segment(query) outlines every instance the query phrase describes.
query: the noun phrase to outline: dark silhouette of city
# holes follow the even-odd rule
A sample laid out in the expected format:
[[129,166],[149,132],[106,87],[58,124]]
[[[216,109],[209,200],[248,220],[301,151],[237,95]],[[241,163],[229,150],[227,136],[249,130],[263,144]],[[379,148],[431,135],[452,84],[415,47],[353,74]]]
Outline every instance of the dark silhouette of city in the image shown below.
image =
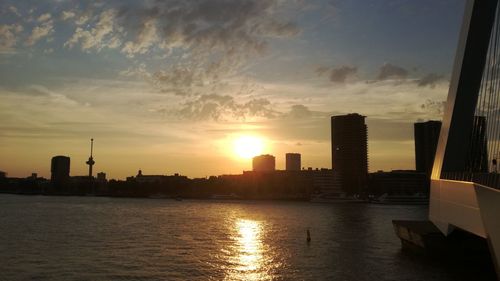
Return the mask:
[[[355,199],[369,201],[383,194],[394,196],[411,196],[418,193],[426,198],[429,192],[428,167],[421,171],[396,170],[391,172],[368,173],[367,129],[364,116],[354,113],[331,117],[332,168],[302,168],[302,155],[298,153],[285,153],[285,170],[276,170],[276,157],[268,154],[255,156],[252,160],[252,170],[246,171],[238,175],[223,175],[200,178],[189,178],[180,174],[166,175],[148,175],[139,170],[137,175],[128,177],[124,180],[106,179],[106,173],[100,171],[95,178],[91,173],[95,163],[93,152],[94,139],[91,139],[89,160],[85,162],[90,168],[87,176],[70,176],[70,156],[54,156],[51,160],[51,181],[39,178],[35,174],[27,178],[7,178],[4,171],[0,176],[0,192],[27,194],[66,195],[84,195],[130,197],[173,198],[253,199],[305,200],[324,201]],[[420,124],[433,124],[437,122],[415,123],[415,147],[416,159],[431,159],[435,149],[436,135],[421,129]],[[420,149],[421,143],[429,143],[430,149]],[[405,203],[415,203],[414,198]]]

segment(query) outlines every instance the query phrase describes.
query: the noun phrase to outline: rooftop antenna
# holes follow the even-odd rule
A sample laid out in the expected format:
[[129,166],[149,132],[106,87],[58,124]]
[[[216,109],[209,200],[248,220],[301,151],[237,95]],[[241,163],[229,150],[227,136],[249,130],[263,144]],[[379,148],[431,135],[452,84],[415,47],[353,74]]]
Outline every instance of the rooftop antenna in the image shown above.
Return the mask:
[[89,164],[89,178],[92,178],[92,168],[95,163],[94,159],[93,161],[93,155],[92,157],[93,151],[93,138],[91,138],[91,143],[90,156],[87,162],[86,163],[88,166]]

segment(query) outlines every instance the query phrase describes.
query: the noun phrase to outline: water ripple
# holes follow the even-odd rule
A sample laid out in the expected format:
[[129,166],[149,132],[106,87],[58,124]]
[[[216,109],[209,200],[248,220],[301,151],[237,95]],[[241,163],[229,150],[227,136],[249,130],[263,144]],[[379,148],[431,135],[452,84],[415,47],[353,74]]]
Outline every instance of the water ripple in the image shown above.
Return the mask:
[[[426,209],[421,207],[376,206],[364,205],[327,205],[307,203],[184,201],[100,198],[24,196],[0,195],[0,280],[374,280],[456,280],[457,274],[433,262],[416,260],[401,254],[399,242],[393,233],[391,219],[426,218]],[[306,231],[311,229],[312,243],[306,243]]]

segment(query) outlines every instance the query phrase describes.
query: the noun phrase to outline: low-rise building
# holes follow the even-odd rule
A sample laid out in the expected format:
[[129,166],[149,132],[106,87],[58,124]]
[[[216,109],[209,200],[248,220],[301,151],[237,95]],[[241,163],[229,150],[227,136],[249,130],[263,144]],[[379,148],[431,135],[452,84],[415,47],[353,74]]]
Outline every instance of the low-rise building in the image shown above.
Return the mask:
[[404,195],[425,194],[429,194],[429,189],[430,181],[425,172],[419,172],[412,170],[395,170],[388,172],[380,171],[369,174],[369,184],[371,193],[378,195],[386,194],[391,195]]

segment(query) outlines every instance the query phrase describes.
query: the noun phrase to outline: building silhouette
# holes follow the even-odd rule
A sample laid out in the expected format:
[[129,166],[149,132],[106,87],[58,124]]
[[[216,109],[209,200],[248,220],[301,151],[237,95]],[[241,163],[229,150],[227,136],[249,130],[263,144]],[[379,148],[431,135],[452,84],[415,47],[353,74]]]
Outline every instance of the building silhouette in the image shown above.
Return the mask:
[[312,169],[310,166],[307,170],[302,170],[302,174],[306,175],[311,177],[314,193],[312,197],[311,196],[311,201],[320,202],[327,202],[331,199],[337,199],[345,197],[345,193],[343,192],[339,174],[335,171],[331,169],[321,168]]
[[97,181],[102,182],[106,182],[106,173],[102,172],[98,172],[100,173],[97,173]]
[[414,123],[414,131],[415,153],[415,166],[417,171],[420,172],[425,173],[430,176],[432,169],[433,165],[438,141],[441,127],[441,121],[437,121],[431,120],[432,121]]
[[301,169],[301,154],[297,153],[286,153],[286,170],[289,171],[300,171]]
[[378,196],[384,194],[396,196],[412,196],[417,194],[426,196],[429,194],[430,178],[425,173],[412,170],[393,170],[389,172],[379,171],[369,174],[369,180],[370,192]]
[[331,133],[332,155],[332,168],[339,173],[342,187],[344,191],[350,194],[358,194],[364,191],[367,185],[368,165],[367,140],[367,127],[365,123],[365,116],[355,113],[335,116],[331,116]]
[[271,172],[275,171],[275,157],[271,155],[267,154],[263,155],[261,155],[253,157],[252,161],[253,167],[253,171],[258,172]]
[[70,157],[64,156],[54,156],[51,160],[51,180],[52,184],[56,187],[60,187],[68,181],[70,177],[69,175],[70,173]]

